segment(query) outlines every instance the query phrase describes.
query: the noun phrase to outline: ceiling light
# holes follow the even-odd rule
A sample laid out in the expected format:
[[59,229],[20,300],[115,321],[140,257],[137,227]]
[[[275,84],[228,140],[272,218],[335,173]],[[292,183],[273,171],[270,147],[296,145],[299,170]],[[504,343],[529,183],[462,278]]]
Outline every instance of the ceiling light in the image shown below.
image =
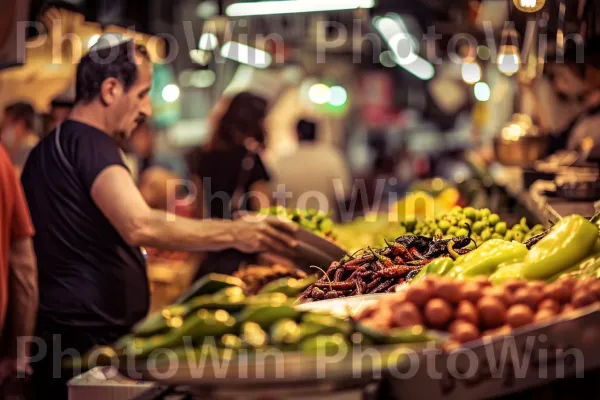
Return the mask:
[[320,12],[329,11],[348,10],[362,8],[370,8],[374,7],[374,0],[328,0],[324,1],[316,0],[283,0],[279,1],[265,1],[253,2],[233,3],[226,8],[226,15],[232,17],[238,17],[258,15],[265,15],[286,14],[310,12]]
[[474,92],[475,98],[479,101],[484,102],[488,101],[491,97],[491,92],[490,88],[488,84],[484,82],[479,82],[474,85]]
[[537,12],[544,7],[546,0],[513,0],[515,7],[521,11],[529,13]]
[[272,64],[272,57],[270,54],[263,50],[251,47],[241,43],[235,42],[226,42],[221,49],[221,55],[226,58],[258,68],[266,68]]
[[503,45],[500,49],[497,61],[499,70],[504,74],[508,76],[511,76],[518,72],[520,65],[521,61],[517,46],[511,45]]
[[465,82],[469,84],[473,84],[481,80],[481,76],[482,74],[480,66],[474,62],[466,62],[462,64],[461,71],[462,77]]

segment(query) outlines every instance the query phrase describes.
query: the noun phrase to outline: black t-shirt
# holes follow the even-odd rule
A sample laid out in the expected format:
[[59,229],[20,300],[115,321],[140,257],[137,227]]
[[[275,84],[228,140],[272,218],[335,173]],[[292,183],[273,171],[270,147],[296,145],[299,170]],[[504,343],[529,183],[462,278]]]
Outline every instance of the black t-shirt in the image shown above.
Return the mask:
[[54,324],[81,327],[129,327],[146,315],[149,307],[149,291],[144,258],[139,248],[128,245],[95,204],[90,192],[96,177],[107,167],[113,165],[125,166],[115,140],[105,133],[93,127],[79,122],[68,120],[61,125],[59,135],[55,130],[41,141],[32,151],[22,173],[22,181],[36,231],[34,245],[37,258],[40,299],[39,320]]
[[[237,209],[245,209],[247,204],[242,197],[241,204],[233,205],[233,210],[228,209],[229,205],[226,201],[231,198],[237,186],[241,186],[243,194],[247,194],[253,184],[259,181],[269,181],[270,177],[258,153],[249,153],[245,147],[242,146],[227,150],[204,151],[199,149],[191,153],[188,157],[189,169],[191,174],[201,178],[204,192],[205,204],[211,218],[227,219],[231,218],[231,213]],[[223,192],[227,196],[222,196]]]

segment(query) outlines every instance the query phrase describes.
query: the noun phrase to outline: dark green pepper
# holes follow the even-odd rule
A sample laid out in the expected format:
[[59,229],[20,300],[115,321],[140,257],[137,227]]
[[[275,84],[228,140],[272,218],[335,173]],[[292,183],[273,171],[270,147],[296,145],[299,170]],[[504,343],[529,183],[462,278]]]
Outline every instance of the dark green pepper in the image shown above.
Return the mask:
[[193,284],[189,291],[182,295],[174,304],[182,304],[197,296],[209,294],[214,294],[223,289],[230,287],[243,287],[244,283],[239,279],[231,276],[215,273],[211,273],[200,279]]
[[413,327],[407,328],[395,328],[390,330],[387,334],[384,341],[388,344],[418,343],[430,342],[437,340],[436,336],[428,332],[427,332],[422,326],[418,325]]
[[174,306],[169,306],[162,310],[151,314],[137,324],[132,328],[132,332],[138,337],[147,337],[168,331],[171,325],[169,321],[173,318],[177,318],[179,320],[187,315],[190,310],[189,306],[185,305],[172,305]]
[[316,275],[312,275],[302,279],[286,278],[279,279],[271,282],[264,286],[258,294],[273,293],[282,293],[289,297],[295,297],[311,285],[317,281],[318,277]]
[[330,335],[338,333],[346,335],[349,335],[352,329],[351,324],[348,320],[342,319],[331,315],[316,313],[305,313],[301,319],[301,333],[303,338],[313,335]]
[[247,305],[247,299],[240,287],[229,287],[218,292],[212,295],[204,295],[196,297],[190,300],[186,305],[193,311],[203,308],[212,310],[221,309],[231,312],[239,311]]
[[[166,333],[152,336],[148,338],[137,338],[132,342],[135,349],[138,350],[141,356],[145,356],[159,348],[171,348],[184,344],[184,338],[189,338],[193,340],[203,337],[219,336],[233,331],[237,321],[227,312],[223,310],[218,310],[214,312],[202,309],[192,314],[187,316],[185,320],[179,317],[174,317],[169,320],[170,330]],[[133,349],[126,347],[125,352]]]
[[322,335],[310,337],[304,340],[300,344],[300,349],[305,355],[322,356],[333,356],[341,354],[347,354],[351,346],[350,342],[341,334],[336,334],[332,335]]
[[574,264],[580,261],[591,252],[598,239],[598,227],[580,215],[572,215],[562,219],[551,229],[549,233],[534,246],[525,258],[522,273],[525,278],[530,280],[541,279],[546,279],[558,273],[567,269]]
[[261,327],[261,326],[254,322],[247,322],[242,325],[241,332],[241,337],[244,347],[252,348],[256,349],[261,348],[268,346],[269,342],[269,338],[267,334]]
[[294,320],[286,318],[278,321],[271,327],[270,332],[271,343],[284,346],[295,344],[300,340],[301,336],[301,331],[299,326]]
[[243,310],[239,318],[241,322],[254,322],[260,325],[264,329],[268,329],[279,320],[285,318],[295,319],[300,314],[295,308],[288,305],[280,305],[276,306],[266,305],[264,306],[250,306]]

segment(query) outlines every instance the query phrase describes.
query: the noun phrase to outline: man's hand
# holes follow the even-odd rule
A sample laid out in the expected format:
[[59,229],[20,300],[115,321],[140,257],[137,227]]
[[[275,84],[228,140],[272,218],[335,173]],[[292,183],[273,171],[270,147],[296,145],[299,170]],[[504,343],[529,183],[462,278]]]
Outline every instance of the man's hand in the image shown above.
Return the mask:
[[292,235],[299,229],[296,225],[290,222],[279,219],[276,217],[254,216],[249,216],[238,220],[233,221],[232,226],[234,241],[233,246],[240,251],[247,253],[254,253],[269,252],[288,257],[293,257],[297,242]]

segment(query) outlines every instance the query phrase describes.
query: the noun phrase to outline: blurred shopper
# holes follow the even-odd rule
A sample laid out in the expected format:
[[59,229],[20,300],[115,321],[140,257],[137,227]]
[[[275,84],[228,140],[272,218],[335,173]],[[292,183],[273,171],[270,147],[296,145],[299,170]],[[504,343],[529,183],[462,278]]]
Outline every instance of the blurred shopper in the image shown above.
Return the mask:
[[[583,54],[585,59],[579,60],[577,45],[570,42],[565,51],[565,63],[553,64],[549,66],[552,94],[542,91],[548,88],[539,84],[537,96],[538,105],[543,111],[540,115],[540,123],[543,128],[553,130],[549,136],[549,151],[554,152],[565,149],[570,150],[582,150],[582,144],[586,148],[585,140],[595,148],[600,148],[600,131],[597,127],[600,123],[600,35],[590,39],[586,45]],[[551,129],[557,125],[562,127],[559,129]],[[571,122],[564,123],[564,119]],[[557,120],[563,122],[558,124]]]
[[297,150],[292,154],[276,158],[273,162],[273,169],[279,185],[284,185],[285,190],[288,194],[284,206],[288,207],[311,208],[327,211],[332,210],[337,211],[338,202],[344,201],[352,189],[350,174],[345,160],[342,154],[334,147],[317,141],[317,125],[314,121],[300,120],[297,124],[297,132],[299,143]]
[[152,64],[145,48],[134,43],[132,39],[115,34],[108,34],[100,39],[81,60],[77,68],[76,104],[68,120],[60,125],[34,148],[23,171],[22,181],[37,233],[34,240],[39,272],[40,306],[36,333],[47,345],[47,355],[34,364],[34,385],[38,398],[67,399],[66,383],[74,373],[73,369],[60,371],[61,357],[73,357],[73,350],[82,356],[94,346],[113,343],[117,338],[129,332],[132,326],[147,314],[149,306],[149,292],[145,261],[140,246],[179,251],[199,251],[232,248],[249,253],[268,251],[287,253],[295,245],[290,234],[296,227],[273,219],[260,222],[246,220],[228,221],[198,221],[181,217],[171,218],[166,212],[150,208],[143,198],[121,156],[120,145],[152,111],[149,96],[152,79]]
[[22,169],[32,148],[36,145],[39,140],[38,136],[34,130],[35,118],[35,110],[31,104],[24,102],[18,102],[7,106],[4,110],[4,115],[0,131],[0,140],[4,145],[18,173]]
[[[189,170],[198,193],[196,200],[197,214],[203,218],[220,219],[232,219],[238,211],[256,211],[271,204],[270,177],[260,156],[265,144],[265,131],[264,122],[267,112],[267,101],[248,92],[240,92],[229,101],[222,100],[211,115],[213,127],[212,136],[207,145],[192,152],[189,157]],[[254,263],[256,259],[233,249],[210,254],[200,268],[197,278],[211,272],[231,274],[243,263]]]
[[61,95],[52,100],[50,112],[49,116],[50,118],[48,127],[47,132],[53,131],[58,125],[67,120],[70,113],[74,105],[74,100],[75,99],[71,100],[63,95]]
[[28,362],[28,347],[16,339],[20,337],[32,336],[34,330],[38,301],[36,265],[32,241],[34,230],[21,186],[10,159],[4,148],[0,144],[0,337],[3,341],[0,345],[0,397],[3,392],[1,388],[2,384],[16,372],[27,372],[30,368]]

